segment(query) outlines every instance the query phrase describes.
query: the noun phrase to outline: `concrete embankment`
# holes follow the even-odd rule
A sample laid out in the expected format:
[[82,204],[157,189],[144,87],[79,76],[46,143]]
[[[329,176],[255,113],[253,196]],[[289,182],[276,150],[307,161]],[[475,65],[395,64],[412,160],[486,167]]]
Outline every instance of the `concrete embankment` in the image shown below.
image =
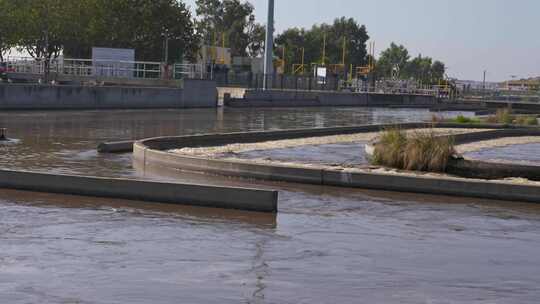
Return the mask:
[[277,192],[244,188],[221,187],[201,185],[158,182],[124,179],[63,175],[18,171],[0,170],[0,188],[4,188],[31,191],[101,197],[146,201],[196,206],[264,212],[277,212]]
[[516,112],[535,113],[540,113],[540,103],[536,102],[523,102],[503,101],[484,101],[486,106],[491,109],[510,108]]
[[437,100],[434,96],[426,95],[400,94],[357,93],[343,92],[317,91],[303,91],[269,90],[265,91],[259,90],[247,90],[243,98],[230,98],[225,100],[225,105],[231,107],[299,107],[322,106],[364,106],[381,107],[388,106],[415,107],[420,106],[429,107],[437,104]]
[[[244,133],[218,135],[208,135],[156,138],[139,141],[134,144],[134,161],[137,167],[149,174],[165,174],[169,176],[185,171],[200,172],[228,176],[269,180],[324,185],[435,194],[534,202],[540,202],[540,186],[536,185],[482,180],[470,180],[445,176],[422,176],[412,173],[384,173],[371,171],[334,169],[328,168],[309,168],[292,165],[260,164],[245,160],[226,160],[170,153],[165,151],[176,148],[213,146],[232,143],[245,143],[276,139],[300,138],[314,136],[314,130],[279,131]],[[462,135],[458,141],[464,143],[485,138],[493,138],[504,135],[498,135],[492,129],[470,135]],[[385,126],[366,126],[344,129],[345,132],[368,132]],[[331,130],[318,130],[319,134],[329,135],[338,132],[335,128]],[[509,129],[508,131],[502,130],[505,136],[522,132],[515,129]],[[407,128],[427,126],[425,124],[404,124]],[[480,128],[491,129],[501,127],[493,125],[485,125]],[[465,127],[453,124],[440,124],[445,127]],[[528,134],[532,132],[525,129],[524,134]]]
[[217,91],[215,82],[203,80],[184,80],[182,88],[106,86],[61,86],[26,84],[0,84],[0,110],[36,110],[40,109],[55,110],[86,109],[139,109],[162,108],[200,108],[217,107]]

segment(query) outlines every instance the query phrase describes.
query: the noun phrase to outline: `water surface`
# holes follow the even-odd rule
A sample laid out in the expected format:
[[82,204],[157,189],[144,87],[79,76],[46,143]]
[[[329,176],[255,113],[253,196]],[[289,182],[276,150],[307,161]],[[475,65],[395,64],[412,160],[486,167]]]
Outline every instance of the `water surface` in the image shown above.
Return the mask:
[[[0,190],[0,303],[344,303],[537,303],[540,295],[540,209],[537,205],[482,200],[253,181],[192,174],[186,174],[177,181],[280,189],[280,211],[277,215],[177,206],[118,200]],[[10,136],[21,140],[17,144],[0,146],[0,166],[5,168],[99,175],[162,179],[167,177],[141,177],[132,169],[130,155],[99,155],[94,150],[100,141],[134,139],[153,136],[259,130],[324,127],[383,122],[399,122],[431,119],[431,113],[421,110],[394,110],[351,108],[312,108],[308,109],[270,109],[42,112],[0,112],[0,127],[8,127]]]

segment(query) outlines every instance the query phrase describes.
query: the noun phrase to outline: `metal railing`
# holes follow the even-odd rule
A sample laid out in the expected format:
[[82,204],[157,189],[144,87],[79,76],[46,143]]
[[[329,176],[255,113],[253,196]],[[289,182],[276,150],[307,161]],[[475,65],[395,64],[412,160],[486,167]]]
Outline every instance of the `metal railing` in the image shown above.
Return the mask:
[[172,75],[174,79],[181,79],[185,78],[194,79],[204,79],[206,74],[206,72],[204,68],[204,65],[200,64],[174,64],[173,67],[173,71]]
[[227,86],[242,87],[250,89],[262,89],[263,85],[263,80],[266,78],[269,89],[280,90],[313,91],[340,91],[359,92],[374,93],[397,94],[431,95],[441,97],[449,95],[448,91],[439,86],[423,85],[409,81],[402,81],[386,80],[372,81],[359,78],[350,79],[339,75],[329,75],[326,77],[317,77],[309,75],[288,75],[276,74],[272,75],[254,74],[249,72],[237,73],[230,71],[224,72],[214,72],[211,77],[217,82],[218,86]]
[[[124,78],[147,79],[172,79],[195,78],[205,78],[205,72],[203,66],[199,64],[176,64],[168,66],[160,62],[140,61],[127,61],[105,60],[59,58],[53,59],[49,62],[49,73],[52,74],[76,77],[103,78]],[[45,60],[21,57],[12,57],[7,59],[7,65],[9,69],[15,73],[25,74],[40,75],[45,74]]]

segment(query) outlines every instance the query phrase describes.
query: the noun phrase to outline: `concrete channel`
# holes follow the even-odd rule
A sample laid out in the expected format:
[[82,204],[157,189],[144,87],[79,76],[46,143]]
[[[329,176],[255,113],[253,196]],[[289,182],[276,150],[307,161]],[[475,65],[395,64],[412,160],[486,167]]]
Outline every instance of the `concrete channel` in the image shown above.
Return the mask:
[[[300,130],[254,132],[217,135],[205,135],[153,138],[134,142],[134,165],[146,174],[165,174],[169,176],[179,174],[183,171],[199,172],[226,176],[322,185],[432,194],[437,194],[540,203],[540,185],[516,184],[504,182],[447,177],[442,176],[438,177],[401,174],[391,174],[364,172],[350,172],[341,170],[309,168],[292,165],[261,164],[242,160],[225,160],[175,154],[165,150],[187,147],[202,147],[223,145],[233,143],[251,143],[272,140],[367,132],[384,129],[390,125],[370,125],[353,127]],[[509,136],[526,136],[540,133],[536,128],[523,129],[498,125],[482,125],[441,123],[435,126],[443,128],[465,128],[496,129],[458,136],[456,140],[459,143],[466,143]],[[425,123],[409,123],[400,126],[407,129],[432,126]]]
[[0,188],[40,192],[123,199],[195,206],[273,213],[277,212],[278,192],[245,188],[229,187],[221,187],[205,185],[186,184],[125,179],[67,175],[52,174],[22,171],[0,170]]

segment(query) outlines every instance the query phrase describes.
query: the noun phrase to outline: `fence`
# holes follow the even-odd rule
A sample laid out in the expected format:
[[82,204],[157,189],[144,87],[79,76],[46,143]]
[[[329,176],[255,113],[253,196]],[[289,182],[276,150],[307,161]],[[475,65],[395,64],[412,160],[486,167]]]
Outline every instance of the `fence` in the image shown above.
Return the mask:
[[301,75],[289,75],[275,74],[271,75],[255,74],[248,72],[240,73],[224,72],[214,71],[211,76],[219,86],[237,86],[252,89],[262,89],[264,85],[265,79],[269,89],[289,90],[318,91],[336,91],[341,89],[344,81],[338,76],[330,76],[325,78]]
[[211,76],[217,82],[218,86],[229,86],[242,87],[250,89],[262,89],[266,77],[267,84],[267,88],[277,90],[318,91],[344,91],[395,94],[406,94],[429,95],[437,96],[442,98],[449,97],[449,90],[440,86],[422,85],[415,82],[384,79],[376,81],[358,78],[350,79],[346,77],[338,75],[332,75],[325,77],[316,77],[308,75],[287,75],[277,74],[271,75],[255,74],[248,72],[240,73],[236,73],[228,71],[214,71]]
[[[115,78],[152,79],[180,79],[187,78],[191,79],[198,78],[202,79],[206,77],[203,66],[199,64],[182,64],[166,65],[160,62],[134,61],[124,61],[102,60],[95,61],[91,59],[52,59],[49,63],[48,73],[52,74],[75,77],[92,77]],[[8,58],[7,62],[8,70],[21,74],[44,75],[46,69],[44,60],[31,58]]]

